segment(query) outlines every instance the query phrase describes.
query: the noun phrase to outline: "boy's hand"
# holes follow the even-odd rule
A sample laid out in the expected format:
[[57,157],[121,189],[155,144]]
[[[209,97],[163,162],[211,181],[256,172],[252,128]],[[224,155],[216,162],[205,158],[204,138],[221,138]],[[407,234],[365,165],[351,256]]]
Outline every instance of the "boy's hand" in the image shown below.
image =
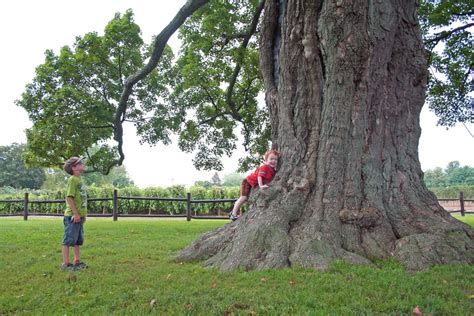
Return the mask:
[[73,215],[74,223],[80,223],[81,219],[79,215],[78,214],[74,214],[76,215]]
[[269,188],[269,185],[265,184],[264,185],[260,185],[260,188],[263,189]]

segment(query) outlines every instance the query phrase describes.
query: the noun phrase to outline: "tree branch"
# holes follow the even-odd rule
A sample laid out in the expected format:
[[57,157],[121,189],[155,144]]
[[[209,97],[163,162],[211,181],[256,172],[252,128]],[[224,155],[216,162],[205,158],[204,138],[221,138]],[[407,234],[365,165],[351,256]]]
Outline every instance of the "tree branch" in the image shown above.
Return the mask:
[[[233,92],[236,81],[241,68],[242,60],[242,55],[240,55],[238,59],[232,76],[227,89],[226,96],[226,102],[230,108],[233,116],[237,121],[242,121],[242,117],[238,111],[235,103],[232,99]],[[253,16],[252,21],[246,34],[241,46],[242,51],[246,49],[250,40],[250,39],[255,32],[262,11],[264,6],[265,0],[261,0]]]
[[122,121],[125,116],[127,108],[127,103],[135,84],[147,76],[157,65],[161,57],[166,44],[169,39],[184,22],[189,17],[197,10],[208,2],[208,0],[188,0],[185,4],[179,11],[173,19],[162,31],[155,39],[153,52],[147,64],[139,71],[125,80],[124,87],[120,98],[115,116],[115,126],[114,139],[118,144],[119,159],[113,162],[120,166],[125,158],[123,150],[123,130]]
[[106,103],[111,106],[111,104],[108,99],[107,97],[105,85],[102,86],[102,91],[101,91],[85,76],[84,75],[84,80],[87,84],[88,87],[94,90],[100,95],[102,95],[103,98]]
[[467,16],[474,15],[474,10],[472,10],[472,11],[460,13],[454,13],[453,11],[452,15],[459,16]]
[[469,23],[464,25],[453,29],[449,31],[443,31],[439,33],[436,34],[434,38],[428,39],[425,43],[426,45],[431,44],[435,44],[431,46],[434,47],[440,42],[438,41],[440,41],[448,37],[457,32],[468,28],[474,26],[474,23]]

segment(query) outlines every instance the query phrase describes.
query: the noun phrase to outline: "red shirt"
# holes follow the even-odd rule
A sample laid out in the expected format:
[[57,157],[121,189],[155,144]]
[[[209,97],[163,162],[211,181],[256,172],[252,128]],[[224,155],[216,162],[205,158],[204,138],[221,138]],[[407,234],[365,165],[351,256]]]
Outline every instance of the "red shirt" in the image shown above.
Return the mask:
[[256,169],[253,173],[246,177],[247,182],[253,187],[256,187],[258,184],[258,176],[262,177],[262,181],[264,185],[270,182],[274,176],[276,172],[275,170],[268,165],[267,164],[263,164],[263,165]]

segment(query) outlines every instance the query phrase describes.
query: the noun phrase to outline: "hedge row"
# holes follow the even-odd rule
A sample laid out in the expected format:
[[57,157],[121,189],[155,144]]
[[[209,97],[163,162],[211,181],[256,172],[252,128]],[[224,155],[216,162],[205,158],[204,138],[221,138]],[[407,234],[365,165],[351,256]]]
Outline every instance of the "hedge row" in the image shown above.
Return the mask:
[[[118,190],[119,197],[150,197],[173,198],[186,198],[187,193],[191,192],[191,200],[237,199],[239,195],[239,187],[218,187],[206,188],[198,186],[194,186],[188,189],[183,186],[174,186],[165,188],[155,187],[142,189],[135,187],[129,187]],[[119,212],[122,214],[169,214],[173,215],[186,213],[186,202],[162,201],[147,201],[119,199]],[[232,210],[233,202],[227,202],[225,203],[214,203],[192,204],[193,213],[201,215],[209,215],[224,214]],[[29,208],[30,213],[62,214],[65,209],[65,203],[48,203],[44,204],[30,203]],[[36,190],[31,190],[29,193],[29,200],[63,200],[65,196],[64,191],[59,191],[51,192]],[[113,205],[113,201],[88,201],[88,211],[92,214],[108,214],[112,213]],[[114,187],[98,187],[92,186],[88,188],[88,194],[89,198],[112,198]],[[0,214],[15,214],[23,212],[23,201],[14,203],[0,203]],[[0,200],[23,200],[25,191],[20,191],[8,189],[0,189]]]
[[[186,198],[186,194],[190,191],[192,200],[234,199],[239,197],[239,187],[218,187],[206,188],[199,186],[194,186],[188,189],[183,186],[172,186],[167,188],[153,187],[142,189],[135,187],[129,187],[118,190],[118,196],[123,197],[152,197],[175,198]],[[119,199],[119,212],[123,214],[186,214],[186,202],[152,201],[129,200]],[[430,188],[438,198],[459,198],[459,192],[463,190],[465,199],[474,199],[474,186],[457,186],[448,188]],[[192,204],[193,213],[200,215],[214,215],[232,210],[233,202],[221,203]],[[63,214],[65,207],[65,203],[52,203],[42,204],[30,203],[29,208],[30,213]],[[65,196],[64,191],[54,191],[28,190],[30,200],[63,200]],[[102,214],[112,214],[113,201],[89,201],[88,206],[89,213]],[[90,186],[87,191],[90,198],[112,198],[114,188]],[[7,187],[0,189],[0,200],[23,200],[25,190],[18,190]],[[23,212],[23,201],[14,203],[0,203],[0,214],[17,214]],[[248,205],[244,205],[244,211]]]
[[464,195],[464,199],[474,199],[474,186],[471,186],[465,185],[463,186],[456,186],[445,188],[435,188],[437,187],[428,188],[440,199],[458,199],[461,191]]

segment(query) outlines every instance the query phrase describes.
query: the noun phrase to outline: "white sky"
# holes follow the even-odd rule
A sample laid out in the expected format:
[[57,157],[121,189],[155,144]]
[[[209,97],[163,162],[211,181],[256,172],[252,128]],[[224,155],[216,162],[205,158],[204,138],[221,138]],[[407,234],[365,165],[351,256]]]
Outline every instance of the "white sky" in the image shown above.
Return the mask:
[[[14,142],[22,143],[27,142],[23,131],[31,126],[25,110],[14,105],[14,100],[19,98],[26,84],[33,80],[35,67],[43,63],[45,49],[53,49],[56,53],[63,45],[72,45],[76,36],[95,31],[102,33],[105,26],[113,17],[116,12],[124,13],[129,8],[133,9],[135,16],[135,22],[141,27],[143,40],[149,44],[152,36],[158,34],[185,2],[184,0],[102,0],[98,1],[86,0],[79,1],[59,0],[14,0],[16,1],[1,1],[0,38],[2,42],[0,52],[0,68],[2,72],[0,79],[0,146],[8,145]],[[214,172],[200,172],[195,170],[192,164],[192,155],[181,153],[175,145],[168,146],[158,145],[154,147],[138,144],[138,138],[134,135],[133,128],[125,128],[124,145],[126,158],[124,164],[132,178],[138,186],[166,186],[174,184],[192,185],[196,180],[210,180]],[[421,117],[422,134],[419,149],[420,159],[423,170],[446,166],[450,161],[457,160],[463,165],[474,166],[474,140],[462,124],[448,130],[443,127],[436,126],[436,116],[424,107]],[[224,160],[224,171],[219,173],[220,177],[237,169],[238,153],[233,157]],[[474,133],[474,123],[467,127]],[[176,48],[176,39],[172,39],[171,44]]]

